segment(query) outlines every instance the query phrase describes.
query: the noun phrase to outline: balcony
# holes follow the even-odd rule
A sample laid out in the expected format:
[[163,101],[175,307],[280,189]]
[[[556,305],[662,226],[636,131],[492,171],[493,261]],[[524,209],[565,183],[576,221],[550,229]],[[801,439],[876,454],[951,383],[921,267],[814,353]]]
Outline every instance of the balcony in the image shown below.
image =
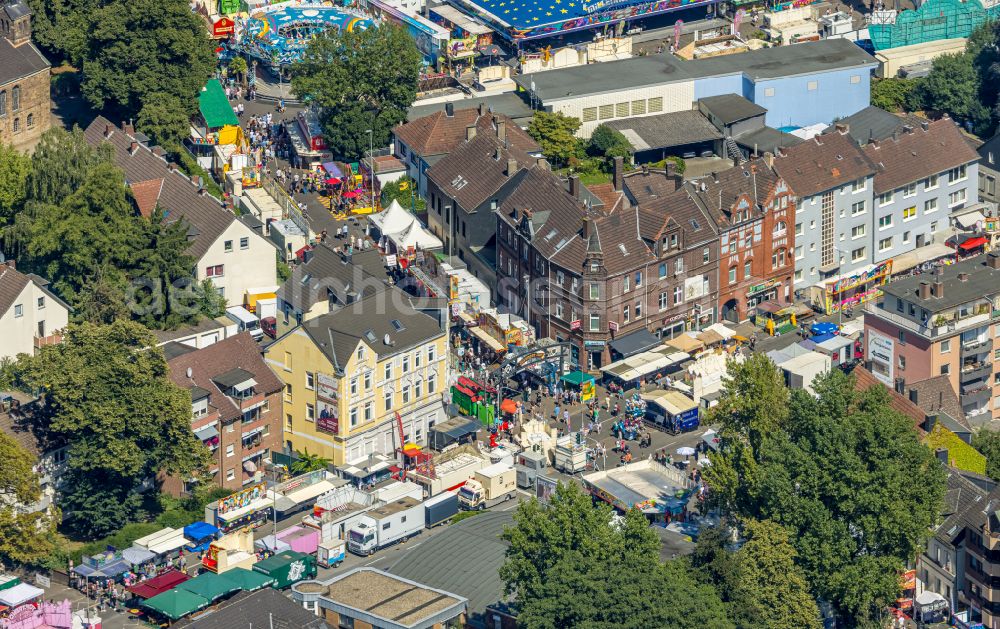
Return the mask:
[[899,327],[917,334],[929,339],[941,338],[951,336],[956,333],[989,323],[996,318],[991,311],[985,311],[968,314],[963,317],[957,315],[952,318],[945,318],[938,314],[933,314],[926,323],[922,323],[904,316],[900,313],[883,308],[883,302],[875,303],[868,302],[864,306],[865,312],[887,321]]
[[961,343],[961,353],[963,356],[970,355],[975,355],[990,352],[993,348],[993,341],[991,337],[985,337],[966,342]]
[[960,401],[963,407],[970,406],[979,406],[984,402],[988,401],[992,396],[992,389],[986,381],[981,383],[975,383],[969,387],[966,392],[966,387],[963,387],[963,391],[960,396]]
[[965,385],[978,380],[988,380],[992,373],[992,363],[988,362],[977,362],[964,365],[960,373],[960,384]]
[[263,405],[266,400],[266,396],[262,393],[254,393],[256,394],[243,398],[233,398],[237,403],[241,411],[243,413]]
[[50,335],[42,337],[36,336],[34,338],[34,347],[36,350],[46,346],[60,344],[63,340],[63,335],[60,333],[55,333]]

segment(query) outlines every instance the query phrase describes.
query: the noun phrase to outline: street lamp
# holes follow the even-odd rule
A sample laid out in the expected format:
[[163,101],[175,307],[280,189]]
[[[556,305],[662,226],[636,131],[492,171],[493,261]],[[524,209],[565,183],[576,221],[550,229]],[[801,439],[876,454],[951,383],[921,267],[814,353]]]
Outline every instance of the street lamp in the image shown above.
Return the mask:
[[366,132],[368,134],[369,144],[369,167],[370,171],[369,176],[369,182],[370,186],[369,193],[370,207],[372,212],[374,212],[374,185],[373,181],[374,177],[373,148],[373,129],[367,129]]

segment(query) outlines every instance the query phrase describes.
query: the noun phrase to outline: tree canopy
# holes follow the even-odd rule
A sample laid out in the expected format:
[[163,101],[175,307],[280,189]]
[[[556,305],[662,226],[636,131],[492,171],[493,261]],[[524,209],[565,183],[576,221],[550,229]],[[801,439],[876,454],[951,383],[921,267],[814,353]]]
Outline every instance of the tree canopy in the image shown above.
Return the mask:
[[575,484],[559,484],[547,506],[533,500],[520,504],[515,514],[515,523],[502,534],[510,544],[501,573],[508,594],[514,594],[519,610],[519,620],[524,626],[555,629],[565,627],[604,628],[641,628],[657,626],[722,628],[731,626],[714,587],[695,581],[684,559],[661,563],[659,559],[659,539],[641,513],[633,511],[613,521],[611,507],[593,505],[590,498]]
[[596,128],[591,136],[589,144],[589,150],[593,155],[603,157],[627,157],[632,154],[633,148],[624,135],[619,131],[604,124],[601,124]]
[[369,149],[368,129],[372,131],[371,143],[375,148],[389,144],[392,129],[405,119],[407,110],[415,99],[421,57],[412,38],[399,27],[387,23],[367,30],[344,31],[328,30],[310,42],[302,60],[292,67],[292,90],[299,97],[320,109],[320,118],[326,143],[335,156],[352,160],[362,157]]
[[555,164],[567,164],[570,158],[577,157],[581,152],[581,141],[574,135],[581,125],[580,119],[567,116],[561,112],[554,112],[536,111],[528,127],[528,133],[540,146],[544,155]]
[[382,207],[387,207],[394,199],[405,209],[421,212],[425,209],[425,201],[419,194],[416,187],[418,183],[409,176],[406,176],[398,180],[387,184],[382,187],[381,196]]
[[37,459],[6,433],[0,431],[0,459],[3,463],[0,467],[0,559],[18,563],[34,563],[52,550],[51,538],[55,528],[55,514],[45,510],[24,513],[15,505],[31,505],[41,499],[41,493],[38,476],[33,469]]
[[712,465],[705,470],[705,478],[713,493],[718,486],[724,499],[719,502],[740,518],[763,521],[768,520],[784,527],[795,550],[794,563],[801,568],[815,597],[831,602],[843,622],[853,626],[876,616],[899,592],[898,574],[926,541],[944,496],[945,476],[933,453],[919,441],[911,420],[892,409],[884,386],[856,392],[852,378],[836,370],[813,382],[818,398],[798,389],[789,398],[774,386],[781,373],[763,356],[731,369],[716,416],[724,423],[721,452],[711,455]]
[[151,332],[134,322],[118,321],[104,327],[90,324],[70,325],[63,343],[44,347],[34,356],[23,355],[14,367],[19,382],[24,388],[44,391],[45,402],[31,415],[31,422],[37,429],[68,441],[69,451],[62,501],[66,527],[79,536],[92,540],[122,527],[125,523],[143,519],[141,492],[145,483],[162,472],[192,474],[207,464],[207,451],[190,430],[191,404],[190,395],[167,379],[167,363]]

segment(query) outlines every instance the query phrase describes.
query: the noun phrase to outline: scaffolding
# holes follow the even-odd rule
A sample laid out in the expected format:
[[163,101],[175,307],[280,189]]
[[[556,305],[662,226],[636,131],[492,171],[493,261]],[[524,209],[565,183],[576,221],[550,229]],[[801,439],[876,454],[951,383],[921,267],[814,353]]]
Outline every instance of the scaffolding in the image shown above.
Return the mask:
[[988,0],[988,9],[978,0],[926,0],[918,9],[903,11],[896,14],[894,23],[873,19],[868,28],[872,43],[876,50],[881,50],[957,38],[967,38],[973,30],[985,21],[1000,18],[1000,4]]

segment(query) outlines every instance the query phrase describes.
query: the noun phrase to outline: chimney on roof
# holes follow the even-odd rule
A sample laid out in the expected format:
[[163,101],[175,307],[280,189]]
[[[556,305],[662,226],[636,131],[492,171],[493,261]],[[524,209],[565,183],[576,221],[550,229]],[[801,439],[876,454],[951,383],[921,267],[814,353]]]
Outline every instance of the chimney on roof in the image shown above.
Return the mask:
[[909,134],[913,132],[914,131],[914,127],[912,125],[906,124],[907,125],[903,125],[902,129],[904,133]]
[[920,123],[921,129],[925,132],[929,130],[929,122],[927,121],[921,121]]
[[1000,254],[992,252],[987,255],[986,262],[987,267],[994,269],[1000,269]]
[[[929,415],[925,417],[923,424],[924,430],[929,433],[932,432],[937,422],[937,417],[933,415]],[[911,400],[916,404],[917,402],[915,394],[916,394],[916,390],[911,388]]]
[[505,173],[507,177],[511,177],[517,172],[518,168],[517,160],[512,158],[508,158]]
[[893,130],[892,135],[892,139],[896,142],[899,138],[899,128],[897,128]]
[[540,168],[547,171],[551,171],[551,166],[549,162],[543,157],[536,157],[536,165]]
[[15,259],[8,259],[3,262],[4,265],[13,270],[16,270],[16,263]]
[[475,125],[470,125],[466,127],[466,141],[472,140],[476,136],[477,128]]
[[770,152],[764,152],[762,158],[764,162],[769,168],[773,168],[774,160],[774,154]]
[[122,121],[120,126],[125,133],[129,135],[135,135],[135,129],[131,121],[128,122]]
[[569,192],[574,198],[581,199],[581,189],[580,180],[579,176],[574,174],[569,177]]
[[480,116],[484,116],[487,112],[487,106],[485,102],[486,101],[482,102],[481,102],[478,108],[479,114]]
[[585,216],[582,220],[582,224],[581,235],[584,241],[588,241],[591,234],[591,219]]
[[139,143],[135,141],[131,141],[129,149],[129,153],[130,155],[134,155],[138,149],[139,145]]
[[197,187],[201,187],[201,180],[200,176],[196,175],[191,175],[190,179],[193,184]]
[[612,177],[613,189],[616,191],[621,191],[623,187],[624,165],[624,158],[621,156],[615,156],[613,160],[613,179]]
[[785,147],[779,146],[777,147],[776,148],[776,156],[783,157],[786,155],[786,152],[784,148]]
[[677,164],[671,160],[667,160],[665,167],[665,176],[669,179],[673,180],[676,176]]
[[719,183],[718,174],[717,172],[712,172],[711,175],[714,182],[714,183],[718,184]]
[[944,297],[944,285],[939,279],[932,284],[931,289],[931,295],[936,298],[940,299]]
[[841,135],[845,135],[849,133],[849,123],[839,122],[835,124],[835,130],[841,134]]
[[908,400],[915,404],[919,404],[919,394],[917,389],[911,388],[908,392]]
[[168,162],[167,166],[168,168],[171,172],[175,172],[178,170],[177,165],[173,162]]
[[114,126],[109,123],[110,124],[106,124],[104,135],[105,139],[110,138],[114,130]]
[[501,120],[496,120],[496,131],[497,137],[504,145],[506,142],[506,128],[505,121]]
[[935,450],[935,454],[940,463],[944,465],[949,465],[949,452],[947,448],[938,448]]
[[931,292],[931,285],[927,282],[920,282],[918,289],[918,296],[923,300],[929,299]]
[[445,112],[447,117],[453,117],[454,115],[454,105],[452,102],[449,102],[445,103]]

